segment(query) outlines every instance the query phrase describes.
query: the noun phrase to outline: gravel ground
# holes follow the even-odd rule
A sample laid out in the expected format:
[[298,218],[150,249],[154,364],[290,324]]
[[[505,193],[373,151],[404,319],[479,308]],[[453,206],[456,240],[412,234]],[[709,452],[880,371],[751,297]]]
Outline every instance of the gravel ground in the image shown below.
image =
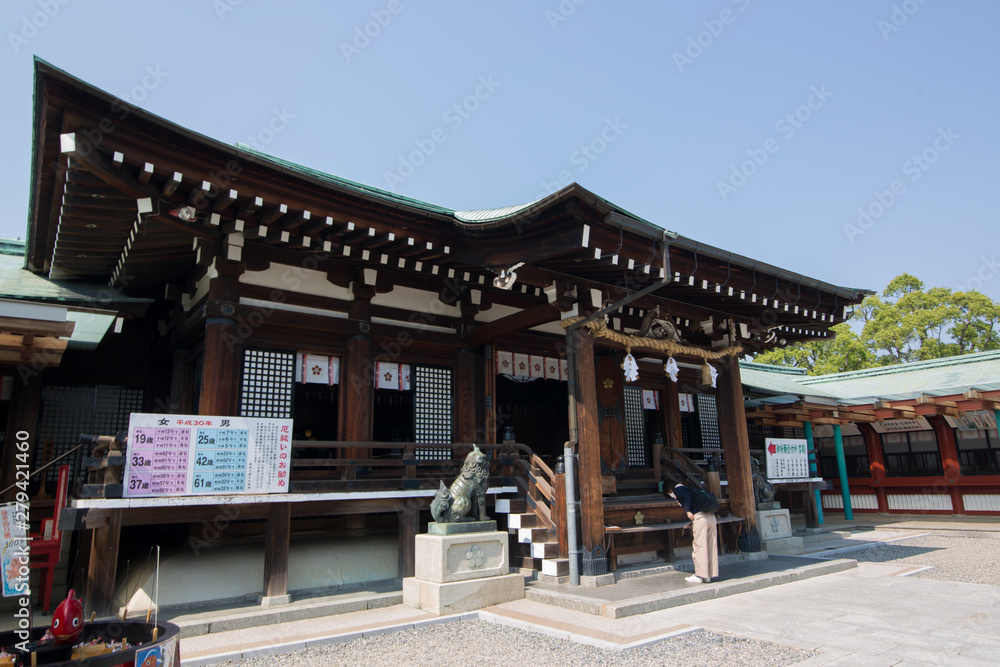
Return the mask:
[[835,556],[854,559],[860,562],[889,562],[909,565],[932,566],[932,569],[911,576],[951,581],[1000,585],[1000,539],[971,537],[953,537],[937,534],[922,536],[875,547],[855,550]]
[[562,665],[583,666],[600,665],[659,666],[673,664],[686,667],[711,666],[735,667],[744,665],[758,667],[791,665],[811,657],[810,652],[777,644],[704,631],[692,633],[644,647],[621,651],[600,649],[488,622],[476,620],[449,623],[412,630],[384,634],[372,638],[300,650],[293,653],[218,664],[242,667],[293,667],[339,665],[355,667],[459,665]]

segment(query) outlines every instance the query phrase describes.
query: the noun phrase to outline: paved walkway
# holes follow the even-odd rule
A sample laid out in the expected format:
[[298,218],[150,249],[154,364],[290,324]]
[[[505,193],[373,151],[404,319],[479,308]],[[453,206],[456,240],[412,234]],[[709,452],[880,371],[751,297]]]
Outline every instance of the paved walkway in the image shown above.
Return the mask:
[[[479,618],[607,648],[627,648],[702,629],[781,643],[817,652],[804,665],[996,665],[1000,654],[1000,587],[910,577],[918,568],[909,565],[851,562],[850,550],[885,541],[905,539],[930,532],[1000,538],[1000,520],[866,517],[850,522],[827,518],[827,530],[854,530],[850,535],[816,544],[814,549],[841,559],[821,562],[814,557],[773,556],[767,560],[724,564],[721,581],[706,585],[685,584],[682,572],[665,571],[637,578],[624,578],[614,585],[594,588],[531,584],[526,599],[459,616],[441,618],[396,603],[393,592],[355,593],[356,601],[367,598],[370,607],[335,615],[188,637],[180,641],[184,667],[338,641],[466,618]],[[767,578],[769,588],[758,585]]]

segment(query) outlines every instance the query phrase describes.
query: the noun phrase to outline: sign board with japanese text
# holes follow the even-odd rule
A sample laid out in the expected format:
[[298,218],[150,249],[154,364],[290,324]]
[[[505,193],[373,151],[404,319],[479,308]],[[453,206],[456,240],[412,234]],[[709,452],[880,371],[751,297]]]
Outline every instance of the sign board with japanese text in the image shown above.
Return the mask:
[[2,552],[0,552],[0,568],[2,568],[2,597],[8,597],[25,595],[28,590],[28,561],[29,553],[26,527],[27,519],[23,504],[20,508],[14,503],[0,505],[0,532],[2,532]]
[[287,493],[291,456],[292,419],[174,415],[133,413],[130,417],[126,464],[124,474],[124,497],[137,497],[185,495],[272,493]]
[[806,439],[792,439],[766,438],[765,442],[766,464],[766,474],[769,480],[807,479],[811,477],[809,468],[808,443]]

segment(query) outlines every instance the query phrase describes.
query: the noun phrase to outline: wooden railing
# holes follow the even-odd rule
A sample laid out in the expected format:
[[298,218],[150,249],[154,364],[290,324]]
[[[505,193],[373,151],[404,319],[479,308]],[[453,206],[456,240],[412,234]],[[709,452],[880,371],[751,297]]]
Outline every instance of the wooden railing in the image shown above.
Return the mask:
[[[444,443],[321,441],[295,440],[292,444],[294,454],[290,476],[292,492],[428,489],[437,488],[442,481],[449,486],[461,470],[466,454],[473,449],[473,443]],[[491,463],[490,485],[513,485],[517,467],[515,462],[532,455],[530,450],[522,445],[512,444],[480,445],[479,449],[489,457]]]
[[534,513],[544,528],[548,529],[550,538],[558,538],[560,549],[560,557],[567,558],[568,550],[565,531],[560,531],[559,527],[566,524],[566,503],[565,474],[553,472],[544,461],[524,446],[523,450],[530,454],[527,458],[514,459],[515,467],[522,471],[523,477],[515,474],[515,483],[524,495],[530,512]]

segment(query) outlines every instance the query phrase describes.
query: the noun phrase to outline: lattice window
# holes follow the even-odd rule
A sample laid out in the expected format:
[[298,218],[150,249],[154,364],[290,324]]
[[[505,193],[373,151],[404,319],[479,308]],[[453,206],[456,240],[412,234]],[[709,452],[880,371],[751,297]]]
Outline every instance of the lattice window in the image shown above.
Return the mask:
[[240,416],[249,417],[280,418],[292,418],[295,352],[247,348],[244,352],[243,375],[240,399]]
[[645,441],[645,419],[641,388],[626,386],[624,390],[625,424],[628,466],[633,467],[647,467],[647,449]]
[[704,394],[696,394],[699,418],[701,429],[701,448],[721,448],[721,440],[719,431],[718,414],[716,400],[715,396]]
[[[413,370],[413,378],[415,414],[415,442],[441,444],[450,443],[452,436],[452,369],[414,365]],[[441,449],[417,448],[415,454],[416,458],[425,460],[446,459],[450,458],[450,452]]]
[[[144,389],[112,386],[69,386],[51,385],[43,389],[41,410],[35,452],[35,469],[77,446],[80,434],[113,435],[126,430],[131,412],[143,412]],[[71,480],[81,480],[85,473],[80,467],[82,456],[90,453],[81,448],[77,452],[49,468],[44,474],[46,482],[53,487],[57,480],[59,465],[71,464]],[[42,460],[51,450],[51,458]]]

